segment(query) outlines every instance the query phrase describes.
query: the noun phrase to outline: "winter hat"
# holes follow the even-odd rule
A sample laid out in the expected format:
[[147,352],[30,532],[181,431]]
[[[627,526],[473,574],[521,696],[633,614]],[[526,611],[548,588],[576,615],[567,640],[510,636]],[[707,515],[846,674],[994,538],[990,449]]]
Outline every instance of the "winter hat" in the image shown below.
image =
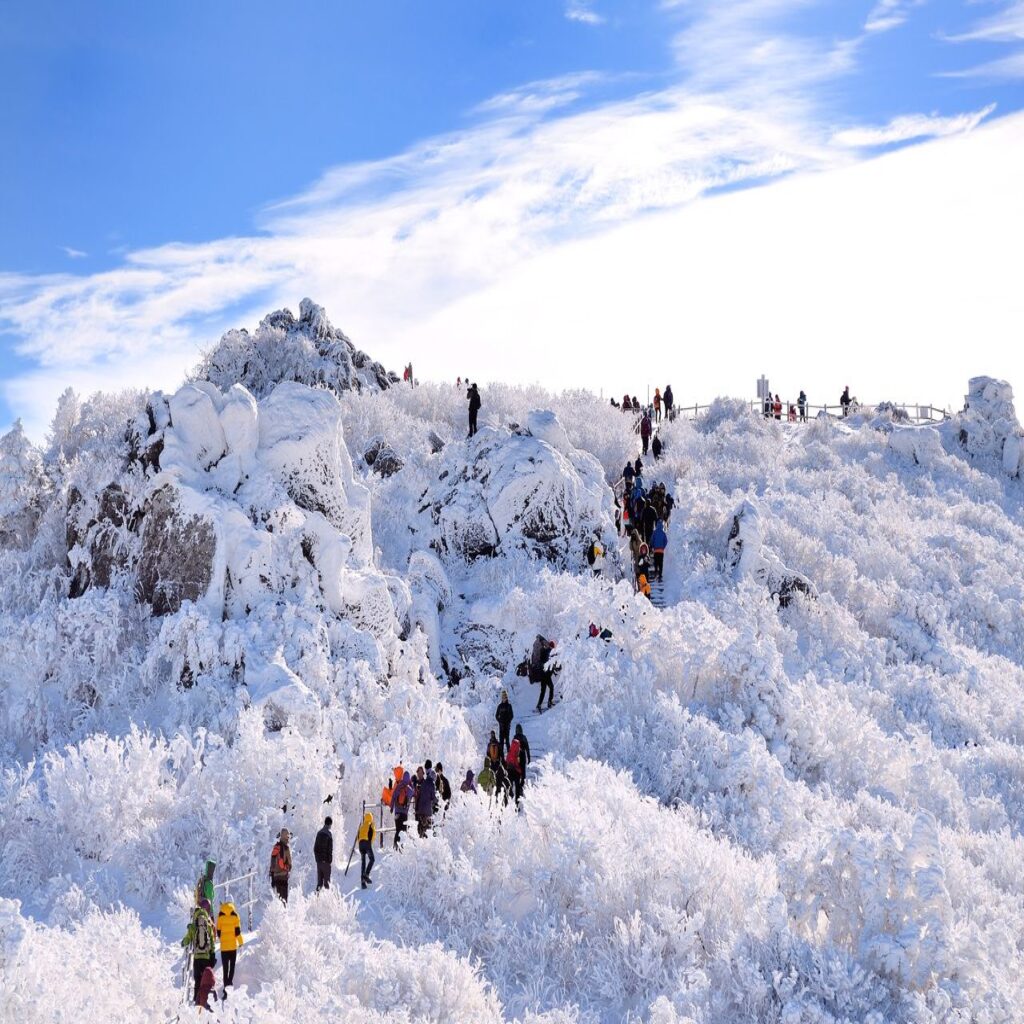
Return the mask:
[[199,904],[200,908],[204,910],[209,913],[212,909],[211,904],[209,900],[205,898],[201,899]]

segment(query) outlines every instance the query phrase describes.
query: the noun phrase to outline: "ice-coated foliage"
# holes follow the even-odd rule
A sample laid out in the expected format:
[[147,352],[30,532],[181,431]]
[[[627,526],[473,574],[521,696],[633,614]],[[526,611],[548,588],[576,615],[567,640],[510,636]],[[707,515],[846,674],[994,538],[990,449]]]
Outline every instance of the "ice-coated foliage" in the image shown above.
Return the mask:
[[[221,880],[256,868],[259,899],[231,998],[216,1013],[233,1022],[417,1021],[552,1024],[814,1024],[1020,1020],[1024,994],[1024,490],[1010,463],[1020,435],[1007,384],[972,380],[967,411],[936,429],[896,423],[885,411],[803,425],[765,421],[740,402],[719,399],[699,422],[660,425],[665,454],[644,473],[674,493],[662,610],[632,592],[612,525],[611,486],[637,447],[631,419],[592,396],[483,384],[479,436],[466,441],[466,393],[452,386],[387,387],[311,303],[298,318],[272,313],[254,336],[227,335],[192,382],[172,395],[62,396],[47,443],[37,450],[17,428],[0,440],[0,1018],[30,1022],[171,1020],[181,1011],[180,946],[191,889],[207,855]],[[396,765],[442,760],[454,786],[480,763],[500,689],[507,688],[534,753],[522,811],[458,792],[435,835],[379,852],[373,888],[363,893],[341,874],[361,811]],[[538,692],[515,671],[538,633],[555,639],[557,706],[538,718],[529,714]],[[282,825],[292,829],[295,870],[288,908],[270,900],[265,875],[271,841]],[[335,888],[315,898],[311,842],[326,812],[335,818]],[[609,549],[602,578],[594,578],[582,557],[594,530]],[[589,637],[590,622],[612,630],[609,642]]]

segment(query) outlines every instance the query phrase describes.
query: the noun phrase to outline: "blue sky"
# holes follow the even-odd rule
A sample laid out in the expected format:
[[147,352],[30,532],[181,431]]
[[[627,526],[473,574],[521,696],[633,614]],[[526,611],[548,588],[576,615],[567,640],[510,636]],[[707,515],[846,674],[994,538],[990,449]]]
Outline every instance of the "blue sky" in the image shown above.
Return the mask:
[[[531,265],[571,250],[586,265],[581,245],[632,224],[708,208],[726,218],[735,207],[711,198],[737,189],[775,189],[789,176],[842,175],[890,149],[973,135],[1024,108],[1024,3],[1014,2],[699,0],[329,3],[0,3],[0,126],[7,156],[0,164],[0,425],[22,415],[37,435],[62,387],[173,386],[202,347],[228,326],[251,323],[269,309],[310,292],[362,346],[395,367],[410,358],[439,378],[471,357],[479,373],[602,387],[602,374],[571,380],[577,342],[560,330],[567,357],[548,374],[485,354],[506,343],[492,325],[513,299],[503,282],[531,280]],[[729,387],[721,374],[694,369],[695,387]],[[1014,133],[990,146],[1020,162]],[[755,375],[745,365],[733,391],[744,393]],[[587,293],[569,268],[564,294]],[[514,293],[517,311],[535,304],[532,293]],[[459,310],[477,308],[479,324],[467,324]],[[936,401],[963,391],[951,379]],[[970,287],[990,290],[991,273]]]

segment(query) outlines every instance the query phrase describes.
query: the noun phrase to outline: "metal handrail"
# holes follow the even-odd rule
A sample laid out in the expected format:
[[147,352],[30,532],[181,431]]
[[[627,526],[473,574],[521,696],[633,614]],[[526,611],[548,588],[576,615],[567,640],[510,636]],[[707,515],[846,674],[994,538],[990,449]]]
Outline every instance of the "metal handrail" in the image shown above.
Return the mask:
[[248,880],[248,900],[237,904],[241,908],[246,910],[247,918],[247,928],[250,933],[253,929],[252,916],[252,908],[257,901],[254,892],[254,880],[258,872],[255,869],[243,875],[214,884],[214,890],[223,888],[228,901],[232,902],[229,888],[232,884]]

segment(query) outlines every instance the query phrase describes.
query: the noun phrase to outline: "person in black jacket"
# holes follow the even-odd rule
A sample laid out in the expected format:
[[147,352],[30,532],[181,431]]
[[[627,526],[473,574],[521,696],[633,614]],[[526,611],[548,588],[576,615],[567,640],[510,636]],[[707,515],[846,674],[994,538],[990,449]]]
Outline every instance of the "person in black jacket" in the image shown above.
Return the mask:
[[451,800],[452,792],[449,780],[444,774],[442,764],[438,762],[435,768],[435,781],[437,794],[440,799],[443,809],[447,810]]
[[520,752],[519,761],[520,777],[521,783],[525,783],[526,777],[526,769],[531,760],[529,743],[521,724],[517,724],[515,728],[515,735],[519,742],[519,748]]
[[473,382],[467,392],[467,397],[469,401],[469,430],[468,437],[473,437],[477,431],[477,418],[478,412],[481,406],[481,400],[477,384]]
[[647,503],[643,511],[643,534],[645,542],[649,545],[658,519],[657,511],[652,503]]
[[499,726],[499,739],[502,757],[506,754],[510,745],[510,730],[514,715],[513,708],[509,701],[507,691],[502,690],[501,699],[496,710],[495,717]]
[[324,821],[324,825],[315,838],[313,850],[317,873],[317,880],[316,891],[330,888],[330,882],[333,860],[333,835],[331,831],[332,818],[328,816]]

